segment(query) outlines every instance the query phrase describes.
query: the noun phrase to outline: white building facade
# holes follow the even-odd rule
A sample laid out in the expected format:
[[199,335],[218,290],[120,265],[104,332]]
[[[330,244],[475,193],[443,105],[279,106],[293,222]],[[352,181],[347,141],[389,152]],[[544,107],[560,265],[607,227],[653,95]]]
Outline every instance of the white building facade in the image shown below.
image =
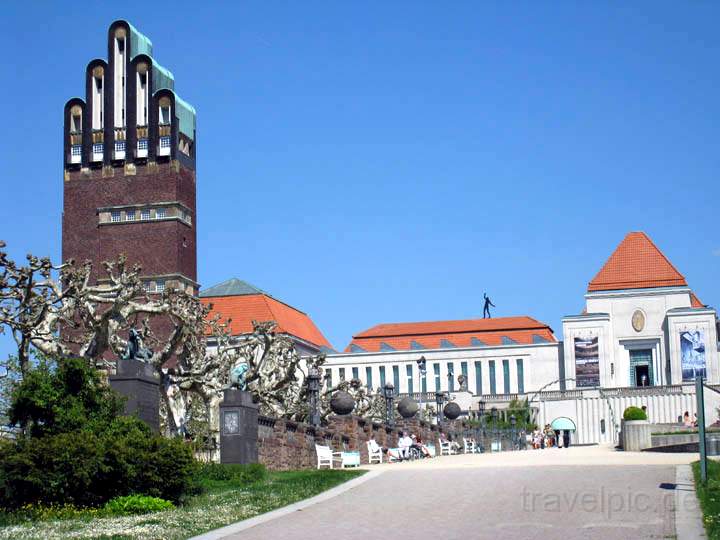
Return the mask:
[[[627,405],[645,406],[653,423],[674,423],[686,411],[695,414],[694,381],[701,374],[709,385],[720,385],[720,361],[717,311],[701,303],[683,277],[643,232],[629,233],[588,286],[584,313],[563,318],[563,342],[558,342],[549,326],[529,317],[411,323],[381,324],[354,336],[345,352],[327,355],[326,373],[334,384],[343,379],[358,379],[373,389],[392,382],[398,393],[430,401],[435,392],[465,393],[471,397],[466,408],[475,409],[482,400],[485,408],[505,408],[512,399],[528,399],[536,414],[537,424],[544,425],[559,417],[568,417],[576,424],[575,443],[615,442],[622,414]],[[717,420],[716,396],[709,396],[706,405],[708,423]],[[422,379],[417,362],[424,357],[427,375]],[[462,374],[463,389],[458,380]]]

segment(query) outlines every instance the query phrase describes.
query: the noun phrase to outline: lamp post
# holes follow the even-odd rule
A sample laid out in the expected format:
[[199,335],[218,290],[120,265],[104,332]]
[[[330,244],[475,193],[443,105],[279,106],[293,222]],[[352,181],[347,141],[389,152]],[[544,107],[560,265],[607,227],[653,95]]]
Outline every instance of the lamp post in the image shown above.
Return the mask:
[[510,420],[511,428],[512,446],[512,450],[515,450],[516,440],[516,426],[517,420],[515,415],[511,413]]
[[497,408],[493,407],[491,409],[491,415],[493,423],[493,441],[491,445],[491,452],[493,449],[492,447],[497,440],[498,433],[497,426],[498,412]]
[[416,361],[419,369],[420,381],[419,393],[420,397],[419,402],[420,415],[421,421],[423,418],[423,382],[426,377],[426,359],[423,355]]
[[480,420],[480,425],[482,437],[481,440],[482,441],[481,448],[484,452],[485,432],[485,424],[486,420],[485,415],[485,407],[486,405],[484,400],[480,400],[478,404],[478,413]]
[[447,397],[446,393],[442,392],[435,392],[435,398],[437,410],[437,424],[439,427],[443,420],[443,414],[442,410],[443,404],[447,401]]
[[316,427],[320,425],[319,397],[320,383],[321,377],[319,369],[316,367],[311,367],[308,375],[309,407],[309,416],[310,424]]
[[393,402],[395,394],[395,389],[393,383],[387,382],[383,388],[383,395],[385,399],[386,403],[386,423],[391,426],[394,424],[394,415]]

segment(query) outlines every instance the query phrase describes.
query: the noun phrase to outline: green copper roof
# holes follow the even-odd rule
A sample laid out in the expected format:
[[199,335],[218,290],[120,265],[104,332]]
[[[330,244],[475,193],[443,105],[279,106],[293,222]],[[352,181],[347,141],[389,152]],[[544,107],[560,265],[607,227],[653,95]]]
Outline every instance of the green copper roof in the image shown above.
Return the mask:
[[170,71],[159,64],[153,59],[153,87],[152,89],[153,93],[164,88],[174,91],[174,76]]
[[176,116],[178,120],[179,131],[192,140],[194,139],[196,124],[196,113],[194,107],[175,94],[176,110]]
[[144,54],[148,56],[152,57],[152,43],[150,39],[138,31],[134,26],[129,23],[127,23],[130,29],[130,37],[131,51],[134,57],[140,54]]
[[204,297],[235,296],[262,294],[268,294],[260,289],[246,282],[236,278],[233,278],[213,286],[201,292],[199,296]]

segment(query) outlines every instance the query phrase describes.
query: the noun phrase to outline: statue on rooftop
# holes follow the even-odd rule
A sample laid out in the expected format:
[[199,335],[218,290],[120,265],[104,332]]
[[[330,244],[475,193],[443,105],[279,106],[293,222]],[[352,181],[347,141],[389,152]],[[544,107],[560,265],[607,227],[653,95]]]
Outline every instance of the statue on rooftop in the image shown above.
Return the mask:
[[487,293],[484,293],[484,301],[483,318],[491,318],[490,310],[490,306],[495,307],[496,307],[491,301],[489,297],[488,298]]

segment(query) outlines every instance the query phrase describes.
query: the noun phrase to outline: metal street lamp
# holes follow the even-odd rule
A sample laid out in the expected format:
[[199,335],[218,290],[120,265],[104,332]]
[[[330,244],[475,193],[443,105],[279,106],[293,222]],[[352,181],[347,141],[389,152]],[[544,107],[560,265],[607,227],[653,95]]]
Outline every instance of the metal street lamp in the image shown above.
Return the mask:
[[[491,409],[491,415],[493,423],[493,446],[496,441],[497,443],[498,433],[497,422],[498,416],[498,412],[497,408],[493,407]],[[491,446],[491,451],[492,449],[492,444]]]
[[486,433],[485,432],[485,421],[486,423],[485,410],[486,404],[484,400],[480,400],[478,404],[478,414],[480,419],[480,423],[482,438],[482,448],[484,451],[484,445]]
[[309,416],[310,424],[316,427],[320,425],[319,395],[321,375],[319,369],[315,367],[311,367],[308,374],[309,408]]
[[511,413],[510,419],[511,429],[512,445],[512,449],[515,450],[516,438],[516,426],[517,420],[515,415]]
[[395,395],[395,389],[393,383],[387,382],[383,388],[383,395],[385,399],[386,403],[386,422],[389,426],[394,424],[394,413],[393,402]]
[[424,387],[423,382],[426,377],[426,358],[422,355],[417,361],[420,377],[420,382],[419,393],[420,397],[419,401],[420,417],[422,420],[423,416],[423,397]]
[[438,427],[442,423],[443,419],[443,405],[447,400],[447,394],[444,392],[435,392],[435,398],[437,410],[437,421]]

